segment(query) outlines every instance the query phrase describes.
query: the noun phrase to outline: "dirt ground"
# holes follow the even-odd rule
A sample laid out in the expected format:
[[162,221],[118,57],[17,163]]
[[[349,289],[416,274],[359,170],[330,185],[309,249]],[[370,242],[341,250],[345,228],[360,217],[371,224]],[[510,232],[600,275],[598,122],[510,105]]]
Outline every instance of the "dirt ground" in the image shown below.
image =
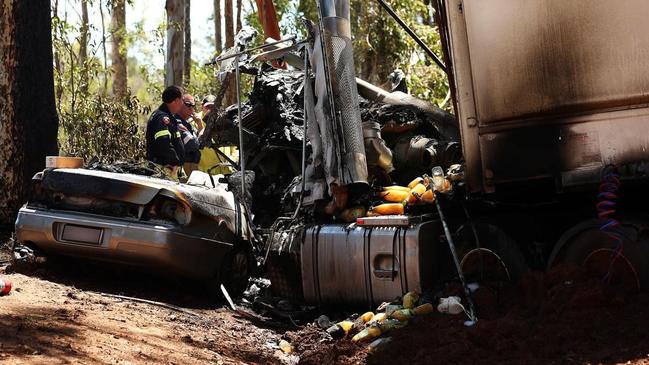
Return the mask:
[[[73,260],[50,260],[45,264],[15,273],[4,264],[0,264],[0,278],[12,280],[13,289],[9,295],[0,298],[0,364],[342,364],[649,364],[649,296],[622,294],[599,280],[590,277],[579,268],[561,268],[548,274],[530,272],[517,287],[478,291],[475,297],[481,318],[475,326],[465,327],[466,316],[435,313],[414,318],[407,327],[388,332],[391,342],[370,352],[365,344],[353,344],[350,339],[355,330],[342,339],[332,340],[309,319],[301,329],[290,323],[252,321],[206,299],[200,289],[184,282],[108,265],[88,264]],[[115,297],[121,295],[172,305],[176,309]],[[287,340],[293,347],[293,353],[287,354],[278,349],[280,340]],[[340,315],[328,313],[332,319],[342,319]],[[449,293],[458,288],[448,288]],[[7,257],[0,256],[0,263]]]

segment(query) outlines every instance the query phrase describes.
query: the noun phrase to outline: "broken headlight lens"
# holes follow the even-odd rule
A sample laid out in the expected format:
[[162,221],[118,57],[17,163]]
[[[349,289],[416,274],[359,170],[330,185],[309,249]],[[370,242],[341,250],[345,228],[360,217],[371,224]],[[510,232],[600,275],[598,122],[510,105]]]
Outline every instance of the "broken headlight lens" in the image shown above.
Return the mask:
[[179,224],[181,225],[185,225],[189,223],[191,219],[191,210],[183,204],[173,199],[161,197],[154,202],[149,211],[149,217],[153,219],[157,219]]

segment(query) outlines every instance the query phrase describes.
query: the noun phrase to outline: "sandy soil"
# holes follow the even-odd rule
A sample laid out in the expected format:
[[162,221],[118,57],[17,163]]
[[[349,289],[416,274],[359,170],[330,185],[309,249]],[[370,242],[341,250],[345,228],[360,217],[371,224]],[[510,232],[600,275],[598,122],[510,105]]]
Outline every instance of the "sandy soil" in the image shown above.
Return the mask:
[[[66,261],[53,269],[49,265],[27,275],[20,273],[0,274],[0,278],[12,280],[13,287],[10,295],[0,297],[0,364],[194,364],[291,363],[291,358],[277,349],[282,330],[271,330],[255,326],[222,307],[215,307],[192,288],[183,288],[182,283],[166,282],[161,278],[152,276],[131,280],[127,275],[142,273],[130,272],[119,274],[104,266],[84,265],[73,267],[75,261]],[[102,295],[98,292],[117,295],[126,294],[149,300],[163,301],[181,307],[184,312],[154,305]],[[106,270],[110,275],[85,270]]]
[[[414,318],[407,327],[386,333],[393,341],[368,353],[367,344],[354,344],[350,339],[357,329],[338,341],[331,339],[309,319],[300,330],[290,323],[250,321],[207,299],[201,289],[184,282],[118,267],[65,260],[50,260],[47,264],[11,272],[0,266],[0,278],[12,280],[14,287],[11,294],[0,298],[0,364],[357,364],[649,364],[649,294],[624,294],[574,267],[562,268],[548,274],[530,272],[517,287],[502,287],[496,292],[491,289],[475,294],[481,320],[473,327],[463,326],[464,317],[436,313]],[[113,297],[123,295],[170,304],[181,310]],[[277,344],[283,339],[291,343],[295,351],[291,354],[282,353]],[[346,315],[329,312],[331,319],[343,319]],[[459,289],[449,286],[448,295]]]

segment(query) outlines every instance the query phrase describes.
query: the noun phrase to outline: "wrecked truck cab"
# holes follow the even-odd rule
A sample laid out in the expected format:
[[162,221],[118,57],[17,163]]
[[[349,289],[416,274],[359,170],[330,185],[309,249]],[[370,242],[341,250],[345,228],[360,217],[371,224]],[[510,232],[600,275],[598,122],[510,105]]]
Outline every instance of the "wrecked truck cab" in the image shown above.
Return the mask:
[[254,264],[250,242],[252,234],[245,209],[218,179],[199,179],[203,184],[184,184],[153,177],[88,169],[47,169],[34,176],[31,198],[20,210],[16,222],[17,241],[51,255],[65,255],[142,267],[216,284],[223,283],[235,293],[243,290]]

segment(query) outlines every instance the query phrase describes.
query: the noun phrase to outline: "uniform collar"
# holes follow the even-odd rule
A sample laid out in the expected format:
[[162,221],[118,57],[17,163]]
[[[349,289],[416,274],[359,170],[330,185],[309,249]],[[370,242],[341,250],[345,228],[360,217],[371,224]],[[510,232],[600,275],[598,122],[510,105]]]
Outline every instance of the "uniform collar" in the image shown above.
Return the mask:
[[159,106],[159,110],[160,110],[166,113],[171,114],[169,109],[167,105],[164,103],[163,103]]

